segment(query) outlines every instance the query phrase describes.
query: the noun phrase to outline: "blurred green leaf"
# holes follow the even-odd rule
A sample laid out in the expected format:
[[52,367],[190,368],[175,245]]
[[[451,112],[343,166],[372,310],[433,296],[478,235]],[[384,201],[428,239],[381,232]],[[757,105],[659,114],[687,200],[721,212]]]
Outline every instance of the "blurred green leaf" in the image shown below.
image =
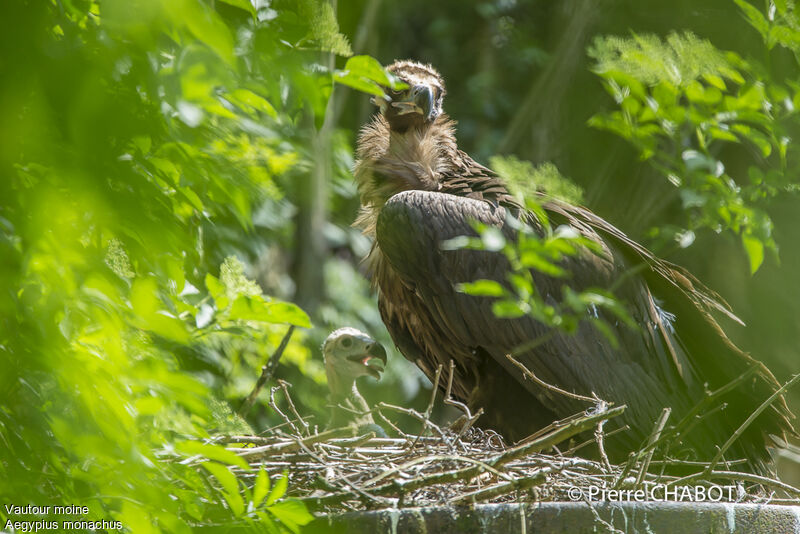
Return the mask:
[[760,10],[745,0],[733,0],[737,4],[748,21],[763,37],[766,37],[769,31],[769,23],[763,15]]
[[244,469],[248,469],[249,465],[238,455],[219,445],[206,444],[196,441],[184,441],[176,443],[175,447],[178,451],[191,456],[198,455],[211,460],[215,460],[224,464],[231,465]]
[[525,310],[520,306],[518,302],[510,300],[503,300],[492,303],[492,310],[494,315],[500,318],[517,318],[525,315]]
[[753,274],[759,269],[763,262],[764,258],[764,245],[761,240],[745,234],[742,234],[742,241],[749,260],[750,270],[751,274]]
[[308,511],[302,502],[294,499],[287,499],[276,503],[268,507],[269,512],[273,514],[290,530],[294,533],[300,532],[299,527],[309,523],[315,518]]
[[224,465],[211,461],[200,464],[215,477],[222,487],[223,496],[230,507],[235,516],[241,516],[245,510],[245,504],[239,490],[239,483],[235,475]]
[[504,288],[497,282],[492,280],[482,279],[467,283],[462,283],[457,286],[458,290],[467,294],[478,296],[494,296],[499,297],[505,294]]
[[271,506],[275,503],[285,495],[288,487],[288,475],[285,471],[277,480],[270,491],[265,504],[267,507]]
[[270,489],[270,480],[268,475],[262,465],[259,469],[253,489],[253,503],[255,507],[259,507],[264,501]]
[[250,0],[220,0],[220,1],[233,6],[237,7],[246,11],[255,17],[256,13],[255,7],[253,5]]
[[348,59],[343,70],[339,70],[334,73],[334,78],[336,82],[366,93],[381,97],[385,95],[383,87],[388,87],[396,90],[405,88],[406,84],[400,82],[386,72],[379,62],[370,56],[360,55]]

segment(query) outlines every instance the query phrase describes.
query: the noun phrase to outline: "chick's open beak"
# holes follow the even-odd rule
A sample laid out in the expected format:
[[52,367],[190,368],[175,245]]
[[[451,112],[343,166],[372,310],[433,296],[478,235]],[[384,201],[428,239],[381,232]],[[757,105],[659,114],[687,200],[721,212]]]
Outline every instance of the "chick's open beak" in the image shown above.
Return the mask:
[[360,361],[366,368],[367,373],[377,379],[379,379],[381,374],[384,370],[387,360],[386,352],[383,346],[378,342],[374,342],[367,346],[364,353],[360,354],[356,354],[348,357],[351,361]]

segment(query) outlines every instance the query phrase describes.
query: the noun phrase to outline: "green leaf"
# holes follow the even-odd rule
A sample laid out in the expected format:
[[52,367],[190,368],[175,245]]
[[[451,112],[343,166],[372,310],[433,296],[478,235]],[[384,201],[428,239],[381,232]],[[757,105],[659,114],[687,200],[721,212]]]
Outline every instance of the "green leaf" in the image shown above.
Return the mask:
[[244,501],[239,491],[239,484],[235,475],[225,466],[221,464],[211,461],[200,464],[216,478],[222,487],[223,496],[230,507],[235,516],[239,516],[243,514],[245,510],[245,506]]
[[194,36],[197,40],[206,44],[231,66],[235,66],[234,45],[233,38],[228,27],[221,19],[218,14],[202,2],[195,0],[175,0],[163,3],[163,5],[175,24],[185,26]]
[[217,300],[218,297],[225,294],[225,288],[220,282],[217,278],[210,274],[206,274],[205,279],[205,285],[211,297]]
[[259,507],[266,497],[270,489],[270,479],[263,467],[261,466],[257,475],[253,490],[253,503],[255,507]]
[[315,518],[307,509],[305,505],[300,501],[295,499],[287,499],[268,507],[269,512],[274,515],[288,528],[294,533],[300,532],[298,527],[309,523]]
[[189,440],[175,443],[176,450],[190,456],[197,455],[202,456],[210,460],[215,460],[221,463],[238,467],[244,469],[248,469],[249,465],[245,462],[243,458],[231,451],[219,445],[207,444],[198,441]]
[[257,13],[253,5],[250,0],[219,0],[222,2],[239,8],[246,11],[255,17]]
[[727,89],[726,85],[722,77],[712,73],[708,73],[703,75],[703,77],[708,83],[722,91],[726,91]]
[[281,301],[267,302],[261,297],[249,297],[245,295],[239,295],[234,301],[227,317],[232,320],[244,320],[283,324],[290,324],[308,329],[312,325],[307,314],[295,304]]
[[750,270],[751,274],[754,274],[760,267],[764,259],[764,243],[759,239],[750,235],[744,234],[742,236],[742,242],[749,260]]
[[162,337],[181,343],[189,342],[189,335],[184,322],[169,314],[163,309],[163,305],[159,297],[159,289],[155,280],[151,278],[138,278],[132,284],[130,298],[132,307],[135,314],[134,321],[138,327],[152,332]]
[[226,95],[226,98],[243,108],[250,108],[261,112],[274,119],[277,119],[277,112],[270,102],[261,96],[247,89],[239,88]]
[[367,55],[360,55],[349,58],[345,65],[344,70],[363,78],[370,80],[380,85],[395,88],[400,88],[394,84],[398,83],[396,79],[388,73],[376,59]]
[[457,284],[457,290],[464,293],[475,296],[498,297],[505,295],[505,290],[501,284],[493,280],[481,279],[473,282]]
[[266,501],[266,506],[270,506],[280,499],[284,496],[287,490],[288,486],[288,474],[285,470],[282,475],[278,479],[269,494]]
[[362,92],[380,97],[384,97],[385,95],[384,90],[378,85],[370,80],[362,78],[355,74],[345,71],[337,71],[334,75],[334,80],[338,83],[352,88]]
[[492,303],[492,310],[495,316],[499,318],[517,318],[525,315],[525,311],[520,307],[519,303],[513,300],[503,300]]
[[718,127],[712,126],[708,130],[712,138],[725,141],[736,142],[736,143],[740,142],[739,138],[728,130],[724,130]]
[[396,90],[406,88],[406,84],[400,82],[383,68],[379,62],[371,56],[360,55],[351,57],[347,62],[343,70],[337,70],[334,74],[334,80],[339,83],[363,92],[381,97],[385,96],[383,88],[388,87]]
[[764,37],[766,37],[769,31],[769,23],[759,9],[744,0],[733,0],[738,5],[748,22]]
[[562,277],[567,275],[567,272],[561,267],[549,261],[540,254],[534,251],[523,251],[520,257],[520,262],[524,267],[533,269],[546,274],[556,277]]

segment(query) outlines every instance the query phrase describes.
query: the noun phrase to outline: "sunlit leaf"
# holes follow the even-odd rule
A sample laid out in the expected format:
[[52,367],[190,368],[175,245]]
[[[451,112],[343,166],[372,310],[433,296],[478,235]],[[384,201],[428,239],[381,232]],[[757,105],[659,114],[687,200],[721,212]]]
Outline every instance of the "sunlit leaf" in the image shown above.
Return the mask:
[[752,236],[743,233],[742,238],[742,242],[748,257],[751,274],[754,274],[759,269],[763,262],[764,258],[764,245],[762,241]]
[[269,512],[273,514],[294,533],[300,532],[299,527],[307,524],[314,520],[314,516],[310,514],[306,507],[302,502],[295,499],[287,499],[276,503],[268,507]]
[[462,283],[457,286],[458,290],[467,294],[475,296],[493,296],[497,297],[505,295],[505,291],[501,284],[493,280],[482,279],[467,283]]
[[202,443],[198,441],[182,441],[175,444],[176,449],[188,455],[197,455],[229,465],[233,465],[242,469],[246,469],[250,466],[240,456],[219,445],[209,444]]
[[270,489],[270,479],[263,466],[259,468],[253,490],[253,502],[256,507],[260,506],[266,497]]
[[256,15],[256,11],[253,5],[250,0],[220,0],[220,1],[233,6],[237,7],[246,11],[255,17]]
[[288,475],[285,471],[277,480],[270,491],[265,504],[269,507],[283,497],[286,493],[288,486]]
[[502,301],[497,301],[492,304],[492,310],[495,316],[501,318],[517,318],[525,315],[525,310],[516,301],[510,300],[500,300]]

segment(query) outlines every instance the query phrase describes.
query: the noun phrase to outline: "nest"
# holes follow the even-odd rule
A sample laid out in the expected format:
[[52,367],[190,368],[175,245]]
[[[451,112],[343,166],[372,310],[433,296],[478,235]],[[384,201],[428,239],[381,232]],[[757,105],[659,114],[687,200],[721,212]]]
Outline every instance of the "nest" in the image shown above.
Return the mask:
[[[457,405],[465,414],[456,424],[443,428],[430,420],[437,387],[425,413],[384,403],[378,404],[371,412],[401,437],[391,438],[377,437],[375,432],[360,433],[351,426],[317,433],[296,410],[284,381],[279,387],[272,388],[270,405],[286,422],[260,436],[219,436],[213,439],[245,459],[252,469],[236,473],[251,486],[255,472],[262,468],[272,475],[289,472],[289,495],[306,503],[312,509],[328,513],[361,510],[436,505],[468,505],[474,503],[584,501],[590,506],[614,490],[634,500],[635,492],[664,497],[656,500],[687,500],[667,497],[684,488],[728,488],[723,493],[707,493],[711,501],[800,505],[800,490],[771,477],[736,471],[737,462],[687,462],[653,455],[663,443],[662,433],[669,415],[668,408],[656,424],[646,446],[631,453],[626,464],[610,464],[603,447],[605,422],[623,413],[625,406],[612,407],[599,400],[593,408],[551,425],[516,445],[508,446],[498,434],[471,426],[479,416],[445,395],[445,403]],[[422,427],[419,435],[403,433],[391,420],[398,412],[416,418]],[[593,430],[593,438],[560,452],[557,446]],[[588,445],[598,450],[599,462],[578,457],[574,454]],[[281,410],[273,396],[281,388],[292,418]],[[676,465],[689,475],[670,475]]]

